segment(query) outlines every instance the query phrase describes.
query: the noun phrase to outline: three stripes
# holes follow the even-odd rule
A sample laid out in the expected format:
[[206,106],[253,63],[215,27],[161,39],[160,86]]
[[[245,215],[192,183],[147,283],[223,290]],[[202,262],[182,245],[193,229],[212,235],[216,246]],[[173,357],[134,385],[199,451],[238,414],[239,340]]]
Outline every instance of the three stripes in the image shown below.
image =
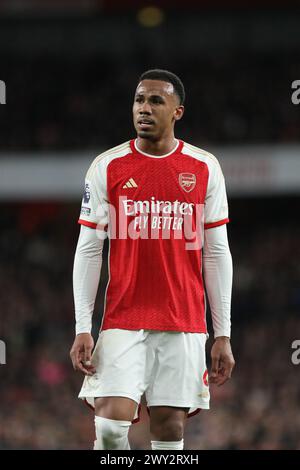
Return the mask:
[[134,188],[132,187],[136,188],[138,187],[136,183],[133,178],[130,178],[123,186],[123,188]]

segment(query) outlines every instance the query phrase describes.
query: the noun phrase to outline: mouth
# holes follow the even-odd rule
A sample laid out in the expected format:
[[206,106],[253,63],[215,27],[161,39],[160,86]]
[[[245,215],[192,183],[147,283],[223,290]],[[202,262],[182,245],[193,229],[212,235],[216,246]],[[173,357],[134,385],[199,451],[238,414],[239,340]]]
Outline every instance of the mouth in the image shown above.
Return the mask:
[[140,128],[143,129],[147,129],[154,125],[154,121],[150,119],[144,118],[140,118],[137,123]]

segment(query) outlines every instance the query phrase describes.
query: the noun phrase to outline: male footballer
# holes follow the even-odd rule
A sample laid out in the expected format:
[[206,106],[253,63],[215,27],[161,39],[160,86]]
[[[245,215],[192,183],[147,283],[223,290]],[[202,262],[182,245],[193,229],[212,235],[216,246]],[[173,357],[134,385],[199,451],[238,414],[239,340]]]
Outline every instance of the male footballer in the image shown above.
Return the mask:
[[[141,397],[145,394],[150,419],[151,449],[179,450],[184,448],[184,431],[186,419],[202,409],[209,409],[209,382],[221,386],[230,378],[234,363],[230,342],[230,314],[232,279],[232,261],[227,238],[228,209],[224,178],[219,164],[214,155],[174,137],[174,125],[183,117],[185,93],[181,80],[169,71],[156,69],[147,71],[140,77],[134,96],[133,115],[136,138],[104,152],[95,159],[87,172],[79,222],[81,226],[74,262],[73,281],[76,323],[76,336],[70,353],[74,369],[85,373],[85,378],[79,396],[94,408],[96,438],[93,449],[129,449],[128,432],[131,425],[138,419]],[[91,331],[93,310],[101,271],[103,242],[109,236],[109,277],[105,297],[105,309],[99,336],[95,349]],[[205,348],[207,336],[205,296],[204,285],[210,306],[214,333],[214,343],[211,350],[212,366],[209,375],[206,367]]]

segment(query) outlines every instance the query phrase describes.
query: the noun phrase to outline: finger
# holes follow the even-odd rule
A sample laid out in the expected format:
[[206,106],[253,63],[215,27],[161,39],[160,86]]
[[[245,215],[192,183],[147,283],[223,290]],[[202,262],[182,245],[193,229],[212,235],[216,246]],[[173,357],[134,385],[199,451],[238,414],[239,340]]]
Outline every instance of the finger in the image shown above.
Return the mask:
[[92,375],[94,374],[96,370],[94,366],[92,364],[90,360],[86,361],[85,360],[85,354],[82,350],[79,354],[78,369],[79,370],[88,375]]
[[231,378],[231,374],[233,367],[233,365],[230,360],[229,362],[224,363],[224,364],[220,371],[219,370],[219,375],[217,381],[217,385],[219,386],[224,384],[227,380]]
[[91,359],[85,360],[85,353],[82,353],[81,356],[81,361],[84,366],[87,370],[91,370],[95,369],[94,364],[93,366],[92,361]]
[[88,370],[88,368],[84,366],[82,362],[80,362],[76,368],[76,370],[83,372],[85,375],[92,376],[94,372],[90,370]]
[[85,363],[84,366],[87,370],[93,374],[96,372],[96,368],[92,365],[94,364],[89,364]]
[[91,375],[87,368],[85,368],[83,359],[84,355],[83,351],[82,351],[79,347],[74,350],[74,368],[75,370],[83,372],[84,374]]
[[79,349],[75,348],[77,349],[71,349],[70,354],[71,359],[74,370],[76,370],[76,367],[78,363],[79,359]]
[[84,351],[80,351],[79,356],[79,362],[84,363],[85,361],[85,356]]
[[91,354],[92,348],[89,346],[85,346],[84,353],[84,361],[86,365],[90,365],[91,363]]
[[224,374],[229,378],[231,378],[232,371],[234,367],[235,363],[233,357],[228,356],[230,357],[224,361]]
[[216,386],[221,386],[225,384],[227,382],[228,378],[229,377],[222,377],[224,378],[220,378],[216,384],[218,385]]
[[211,365],[210,380],[211,378],[214,383],[214,379],[217,378],[219,370],[220,364],[220,360],[219,356],[215,356],[217,357],[212,357],[212,363]]
[[85,355],[80,346],[77,347],[73,348],[72,348],[70,352],[70,355],[72,362],[74,370],[79,371],[80,371],[86,375],[92,375],[95,373],[95,369],[93,366],[87,367],[83,364],[84,362],[84,357]]
[[224,384],[229,378],[230,377],[223,375],[225,376],[221,376],[221,375],[217,378],[216,383],[219,387],[220,386]]

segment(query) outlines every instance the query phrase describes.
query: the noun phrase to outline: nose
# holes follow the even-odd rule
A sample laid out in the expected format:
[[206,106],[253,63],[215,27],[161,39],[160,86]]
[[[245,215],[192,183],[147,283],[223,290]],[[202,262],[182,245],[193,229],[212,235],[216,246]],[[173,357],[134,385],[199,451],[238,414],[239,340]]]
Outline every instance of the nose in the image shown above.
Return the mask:
[[142,103],[141,104],[139,110],[139,114],[150,114],[152,113],[152,109],[150,104],[146,101]]

